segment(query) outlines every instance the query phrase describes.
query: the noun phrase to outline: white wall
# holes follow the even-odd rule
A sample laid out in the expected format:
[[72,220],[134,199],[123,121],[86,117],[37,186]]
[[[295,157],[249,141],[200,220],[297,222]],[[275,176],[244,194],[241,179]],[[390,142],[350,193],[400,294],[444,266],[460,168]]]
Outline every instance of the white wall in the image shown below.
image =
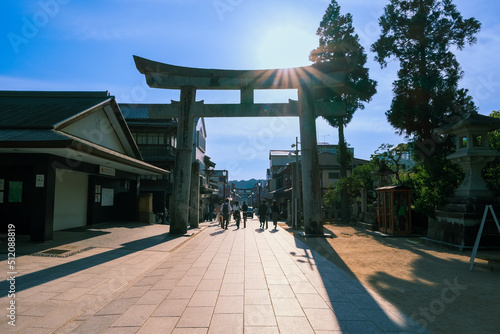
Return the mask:
[[54,224],[53,229],[54,231],[76,227],[85,226],[87,218],[87,205],[88,183],[88,175],[86,174],[73,172],[67,170],[57,169],[56,172],[55,198],[54,211]]

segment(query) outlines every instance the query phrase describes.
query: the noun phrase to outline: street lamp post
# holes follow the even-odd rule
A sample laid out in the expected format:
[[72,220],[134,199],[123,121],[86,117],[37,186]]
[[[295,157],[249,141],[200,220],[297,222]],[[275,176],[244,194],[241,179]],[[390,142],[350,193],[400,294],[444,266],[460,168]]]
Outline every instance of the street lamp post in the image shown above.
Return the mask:
[[258,182],[258,205],[260,208],[261,200],[261,182]]
[[292,208],[293,212],[292,221],[292,228],[298,229],[299,225],[298,219],[299,191],[300,182],[299,181],[299,176],[298,153],[298,137],[296,137],[296,143],[291,145],[292,148],[295,148],[295,165],[293,173],[292,198]]

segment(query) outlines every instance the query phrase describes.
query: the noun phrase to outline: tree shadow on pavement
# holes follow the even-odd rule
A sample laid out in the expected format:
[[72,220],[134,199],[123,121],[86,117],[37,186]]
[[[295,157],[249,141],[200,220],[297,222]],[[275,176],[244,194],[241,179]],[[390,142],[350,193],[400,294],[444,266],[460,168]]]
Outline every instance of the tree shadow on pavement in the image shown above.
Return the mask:
[[355,279],[355,274],[324,237],[310,237],[295,235],[296,247],[302,250],[302,254],[291,254],[299,262],[306,263],[312,270],[316,269],[321,276],[322,284],[326,293],[327,301],[331,306],[341,330],[354,333],[375,333],[390,332],[429,333],[426,328],[422,327],[405,314],[365,288],[360,282]]

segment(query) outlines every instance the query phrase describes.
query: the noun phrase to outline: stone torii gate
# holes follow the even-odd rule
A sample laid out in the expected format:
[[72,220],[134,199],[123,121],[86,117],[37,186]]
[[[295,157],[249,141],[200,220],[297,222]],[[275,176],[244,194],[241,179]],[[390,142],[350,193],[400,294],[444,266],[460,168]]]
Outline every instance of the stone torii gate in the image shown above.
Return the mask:
[[[194,117],[286,117],[295,116],[299,117],[301,145],[304,229],[306,234],[323,234],[320,199],[319,171],[315,119],[319,116],[342,116],[345,112],[344,105],[319,101],[326,93],[343,85],[345,74],[345,68],[330,64],[325,64],[285,69],[259,70],[238,70],[204,69],[175,66],[134,56],[136,66],[140,73],[144,74],[148,85],[153,88],[172,89],[180,89],[180,101],[169,104],[161,104],[149,105],[151,117],[169,117],[178,119],[177,147],[174,174],[173,194],[170,207],[170,234],[183,234],[187,232],[189,216],[194,124]],[[203,101],[195,102],[196,89],[217,90],[240,90],[240,104],[204,104]],[[254,104],[254,89],[298,89],[298,101],[289,100],[289,103]],[[191,203],[191,210],[198,210],[198,203]]]

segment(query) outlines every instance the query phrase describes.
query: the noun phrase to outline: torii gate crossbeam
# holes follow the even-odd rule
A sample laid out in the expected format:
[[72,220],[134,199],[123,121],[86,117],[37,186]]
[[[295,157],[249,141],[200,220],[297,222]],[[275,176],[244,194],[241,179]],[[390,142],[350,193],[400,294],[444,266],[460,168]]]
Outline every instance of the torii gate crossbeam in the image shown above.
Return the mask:
[[[178,118],[177,145],[173,193],[170,210],[171,223],[170,234],[185,234],[189,225],[198,227],[198,217],[196,213],[190,218],[189,211],[198,213],[198,199],[190,198],[193,139],[193,117],[265,117],[298,116],[300,124],[304,226],[306,234],[323,234],[320,201],[319,171],[315,119],[319,116],[342,116],[345,111],[343,105],[317,101],[317,97],[323,95],[325,91],[335,90],[343,85],[345,69],[331,64],[324,64],[286,69],[260,70],[237,70],[203,69],[176,66],[157,62],[134,56],[137,69],[144,75],[149,86],[153,88],[180,89],[180,101],[169,104],[161,104],[149,105],[152,116]],[[241,90],[241,104],[207,104],[195,101],[197,89]],[[254,104],[254,89],[291,89],[298,89],[298,100],[287,103]]]

